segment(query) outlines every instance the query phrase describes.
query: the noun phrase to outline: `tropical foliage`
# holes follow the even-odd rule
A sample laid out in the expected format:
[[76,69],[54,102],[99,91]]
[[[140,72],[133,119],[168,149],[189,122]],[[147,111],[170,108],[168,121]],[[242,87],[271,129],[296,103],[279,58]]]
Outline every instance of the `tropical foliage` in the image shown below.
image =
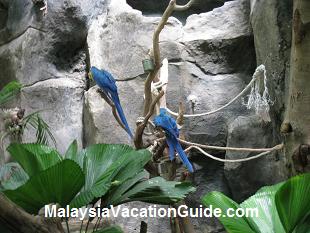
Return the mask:
[[96,231],[93,233],[123,233],[123,232],[120,227],[116,226],[110,226],[112,227],[105,228],[101,230]]
[[22,86],[19,82],[15,81],[13,81],[4,86],[0,92],[0,105],[1,105],[9,101],[17,95],[22,87]]
[[224,214],[228,208],[232,208],[235,210],[239,208],[245,209],[248,208],[258,208],[258,216],[239,217],[233,217],[231,218],[222,216],[219,219],[229,233],[283,233],[310,233],[310,173],[294,177],[287,181],[273,186],[263,187],[254,195],[239,205],[235,202],[220,192],[211,192],[203,197],[202,201],[205,206],[209,206],[211,205],[215,208],[220,208]]
[[[4,138],[9,135],[13,136],[13,141],[20,141],[21,137],[26,129],[33,128],[36,132],[36,143],[44,144],[49,145],[49,138],[56,146],[56,141],[52,134],[48,125],[42,118],[39,113],[40,111],[35,112],[28,115],[24,117],[24,110],[19,108],[14,108],[12,109],[2,109],[2,119],[4,123],[6,132],[2,132],[1,141],[1,145]],[[23,85],[16,81],[12,81],[0,90],[0,106],[6,103],[15,97],[20,91]]]
[[40,144],[49,145],[49,138],[56,147],[56,141],[51,131],[49,126],[43,119],[40,115],[39,112],[41,111],[38,111],[30,114],[23,118],[22,123],[22,132],[21,132],[23,135],[24,130],[29,128],[33,128],[36,132],[36,143]]
[[111,204],[115,206],[126,202],[135,201],[142,201],[151,203],[170,204],[180,201],[189,193],[195,190],[189,183],[167,181],[160,177],[148,179],[143,167],[151,158],[151,153],[147,150],[135,150],[127,145],[103,144],[92,145],[83,150],[78,151],[76,140],[70,146],[63,157],[56,150],[45,145],[37,144],[11,144],[8,148],[9,153],[19,164],[7,164],[0,168],[0,175],[5,178],[1,183],[2,192],[11,200],[30,213],[35,214],[46,204],[57,203],[61,206],[69,205],[72,207],[81,207],[91,203],[94,203],[101,199],[101,206],[109,207]]

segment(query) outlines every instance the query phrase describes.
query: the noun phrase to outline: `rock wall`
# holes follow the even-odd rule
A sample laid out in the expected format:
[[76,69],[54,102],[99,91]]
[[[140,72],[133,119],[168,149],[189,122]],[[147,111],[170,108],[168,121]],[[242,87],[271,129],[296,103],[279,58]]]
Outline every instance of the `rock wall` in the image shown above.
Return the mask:
[[[270,111],[271,117],[271,122],[266,124],[256,117],[251,116],[239,117],[229,126],[229,133],[227,145],[241,147],[271,147],[284,141],[283,135],[280,134],[280,126],[283,120],[284,108],[286,100],[284,95],[289,72],[291,36],[292,3],[288,0],[265,0],[259,1],[255,0],[251,0],[250,22],[253,30],[257,64],[264,64],[266,67],[268,80],[267,84],[273,104]],[[283,151],[279,151],[270,155],[252,162],[248,162],[240,164],[225,164],[225,174],[229,183],[234,199],[240,201],[252,194],[261,186],[274,184],[284,180],[288,177],[288,169],[286,160]],[[225,154],[227,158],[247,157],[251,155],[250,153],[235,153],[229,152]]]
[[[83,109],[83,92],[85,88],[86,65],[85,44],[90,21],[95,15],[102,13],[105,8],[105,1],[84,1],[80,0],[70,1],[48,1],[48,12],[45,17],[40,9],[41,3],[36,4],[30,0],[15,0],[9,1],[1,0],[0,9],[7,14],[0,33],[0,59],[1,79],[0,88],[12,80],[19,80],[25,87],[21,92],[20,105],[26,109],[26,114],[40,110],[44,110],[42,114],[50,126],[57,139],[57,147],[63,153],[71,141],[75,138],[82,147],[83,133],[82,115]],[[31,141],[32,137],[25,136],[25,141]]]
[[[11,80],[16,79],[24,84],[19,103],[29,113],[43,109],[42,117],[49,123],[56,138],[58,148],[62,153],[73,139],[77,139],[80,147],[96,143],[131,143],[127,135],[117,124],[112,116],[110,108],[100,97],[95,86],[89,89],[86,80],[86,71],[89,64],[109,70],[118,79],[138,77],[129,81],[117,82],[121,102],[131,128],[135,129],[135,121],[142,111],[144,75],[141,63],[152,46],[152,34],[160,18],[153,16],[162,10],[161,2],[151,1],[156,7],[148,8],[140,2],[128,0],[129,6],[125,0],[113,1],[68,0],[60,1],[48,1],[48,13],[44,17],[38,6],[30,0],[0,1],[0,88]],[[272,98],[275,102],[271,112],[272,122],[267,124],[244,106],[240,100],[221,112],[205,117],[187,119],[183,128],[187,140],[198,143],[222,146],[251,147],[268,147],[281,142],[282,138],[278,131],[283,111],[285,82],[288,71],[290,40],[290,0],[237,0],[233,1],[211,0],[206,5],[204,1],[199,1],[192,10],[184,15],[170,18],[160,37],[160,45],[163,58],[167,57],[169,61],[169,81],[167,93],[167,103],[169,108],[177,112],[179,100],[185,101],[187,113],[195,113],[213,110],[225,104],[239,93],[250,80],[257,64],[265,63],[267,69],[268,83]],[[197,192],[188,198],[187,203],[192,206],[199,206],[201,196],[210,191],[216,190],[224,192],[240,202],[262,186],[280,181],[286,177],[286,163],[281,153],[273,154],[252,162],[237,164],[225,164],[213,161],[196,152],[190,155],[196,169],[193,182],[197,185]],[[216,219],[192,219],[197,232],[224,232],[222,227]],[[169,220],[144,219],[149,225],[151,233],[162,233],[169,228]],[[121,220],[116,218],[115,222],[121,224],[127,232],[139,232],[140,219]],[[236,158],[252,156],[248,153],[230,153],[212,151],[209,152],[223,158]],[[33,135],[25,134],[25,141],[33,141]],[[194,97],[195,102],[188,101]]]
[[[170,18],[160,37],[160,44],[163,58],[167,57],[169,61],[169,82],[167,92],[167,106],[176,112],[179,100],[183,100],[186,104],[186,112],[201,112],[213,110],[225,104],[239,93],[250,80],[256,66],[253,35],[251,29],[249,20],[250,10],[250,3],[244,0],[228,2],[221,7],[209,12],[188,17],[185,25],[175,18]],[[141,64],[152,45],[152,33],[161,18],[150,16],[143,16],[141,12],[133,9],[129,6],[119,7],[120,2],[112,2],[108,7],[108,14],[100,15],[90,26],[88,37],[88,44],[91,64],[111,71],[114,76],[120,79],[131,77],[139,77],[130,81],[118,82],[120,99],[123,104],[131,128],[135,128],[135,121],[141,113],[143,104],[143,83],[145,79]],[[97,87],[92,87],[85,95],[84,123],[85,137],[85,143],[89,144],[101,142],[117,143],[118,142],[129,143],[127,135],[117,124],[113,118],[109,107],[99,96],[96,91]],[[250,114],[240,101],[223,111],[210,116],[186,120],[184,131],[188,140],[200,143],[225,146],[227,142],[229,124],[239,116]],[[196,169],[194,181],[199,190],[187,200],[190,205],[199,207],[201,196],[209,191],[214,190],[230,193],[230,188],[225,177],[223,164],[204,158],[201,154],[193,153],[192,156]],[[192,219],[197,232],[218,232],[223,229],[216,219]],[[139,232],[136,228],[140,220],[136,220],[122,226],[129,232]],[[163,227],[155,221],[151,223],[152,232],[162,232]],[[194,107],[188,100],[190,96],[195,96],[196,101]],[[222,153],[217,154],[221,157],[226,155]],[[106,120],[101,120],[104,114]]]

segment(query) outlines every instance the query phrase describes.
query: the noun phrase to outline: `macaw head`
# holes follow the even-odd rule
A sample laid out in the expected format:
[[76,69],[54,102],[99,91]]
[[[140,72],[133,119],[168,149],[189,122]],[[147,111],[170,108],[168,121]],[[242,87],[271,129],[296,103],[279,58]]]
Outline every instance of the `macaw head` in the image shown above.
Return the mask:
[[92,80],[94,80],[95,77],[98,76],[99,72],[100,74],[100,70],[97,68],[93,66],[90,68],[90,72],[88,73],[88,77]]
[[159,127],[165,130],[167,134],[168,133],[172,133],[177,137],[179,137],[179,130],[177,126],[177,124],[174,118],[167,114],[167,109],[163,108],[160,108],[160,114],[155,117],[154,119],[154,123],[156,127]]
[[156,116],[155,115],[154,122],[155,126],[160,127],[164,129],[169,127],[169,123],[168,121],[169,117],[166,113],[166,109],[164,108],[160,108],[160,114]]

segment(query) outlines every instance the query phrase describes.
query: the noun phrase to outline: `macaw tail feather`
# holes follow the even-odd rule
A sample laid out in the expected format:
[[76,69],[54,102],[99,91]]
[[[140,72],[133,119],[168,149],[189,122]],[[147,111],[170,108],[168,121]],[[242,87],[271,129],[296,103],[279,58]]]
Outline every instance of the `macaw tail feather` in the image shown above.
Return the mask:
[[176,143],[175,147],[178,154],[179,154],[180,158],[185,166],[188,168],[189,172],[193,173],[194,171],[193,167],[189,160],[188,160],[187,156],[184,151],[180,144],[178,143],[180,142],[176,142]]
[[117,94],[115,95],[111,95],[112,99],[117,111],[120,118],[126,129],[126,131],[130,137],[132,139],[133,139],[133,135],[130,129],[124,113],[120,103],[120,101],[117,95]]
[[171,161],[175,158],[175,148],[173,142],[167,137],[166,141],[168,145],[169,151],[169,157]]

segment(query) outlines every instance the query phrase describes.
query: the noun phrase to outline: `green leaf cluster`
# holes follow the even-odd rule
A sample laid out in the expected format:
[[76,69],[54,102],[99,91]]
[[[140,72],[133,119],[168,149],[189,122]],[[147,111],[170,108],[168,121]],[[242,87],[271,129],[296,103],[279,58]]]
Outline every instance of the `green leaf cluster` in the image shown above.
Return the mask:
[[147,150],[135,150],[129,146],[118,144],[96,144],[79,151],[75,140],[69,147],[64,156],[60,155],[55,149],[41,144],[12,144],[8,147],[8,151],[17,162],[12,164],[7,164],[0,168],[0,179],[1,177],[0,189],[8,198],[30,213],[37,214],[39,210],[47,204],[56,203],[63,207],[67,205],[77,208],[96,203],[101,198],[101,207],[115,206],[124,203],[132,201],[142,201],[151,203],[170,204],[180,201],[189,193],[196,189],[187,183],[167,181],[160,177],[148,179],[148,175],[144,170],[144,166],[151,158],[151,153]]
[[112,227],[108,227],[94,232],[95,233],[123,233],[122,229],[120,227],[116,226],[110,226]]
[[211,205],[215,208],[220,208],[224,214],[228,208],[232,208],[235,210],[239,208],[246,210],[246,208],[257,208],[258,212],[258,216],[237,217],[227,217],[221,216],[219,219],[229,233],[301,233],[310,233],[310,173],[294,177],[285,182],[272,186],[263,187],[254,195],[239,205],[230,198],[219,192],[211,192],[203,197],[202,201],[205,206],[209,206]]
[[17,95],[22,87],[22,86],[19,82],[15,81],[12,81],[9,83],[0,90],[0,105],[4,104],[9,101]]

